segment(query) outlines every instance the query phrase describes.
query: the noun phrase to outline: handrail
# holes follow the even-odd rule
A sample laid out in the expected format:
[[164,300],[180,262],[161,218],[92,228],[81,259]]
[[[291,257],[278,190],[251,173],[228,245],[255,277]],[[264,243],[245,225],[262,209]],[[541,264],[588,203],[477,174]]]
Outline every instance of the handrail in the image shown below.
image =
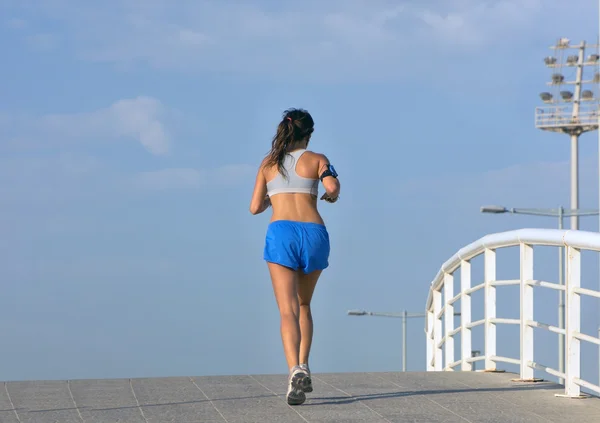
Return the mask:
[[[581,386],[600,393],[600,387],[580,378],[580,341],[600,345],[600,339],[580,332],[581,320],[580,297],[584,295],[600,299],[600,292],[581,288],[581,250],[600,251],[600,233],[574,230],[536,229],[523,229],[487,235],[461,249],[445,262],[431,283],[426,305],[425,329],[427,342],[427,371],[450,371],[457,367],[464,371],[472,371],[472,363],[481,359],[488,371],[495,370],[497,361],[520,365],[520,380],[534,380],[534,368],[565,380],[565,397],[581,397]],[[567,252],[565,286],[535,279],[533,269],[534,246],[548,246],[565,247]],[[533,320],[533,303],[534,287],[565,291],[565,329],[560,328]],[[541,329],[564,335],[565,361],[565,373],[534,361],[534,328]],[[518,359],[498,356],[496,350],[496,324],[518,324],[520,328],[520,355]],[[502,248],[520,246],[520,279],[507,281],[496,280],[496,250]],[[496,313],[496,288],[509,285],[520,285],[520,319],[497,318]],[[484,326],[484,354],[476,360],[471,355],[471,329],[480,325]],[[484,293],[484,319],[473,322],[471,318],[471,293],[482,289]],[[471,285],[471,259],[484,254],[484,282],[475,286]],[[454,327],[454,304],[460,301],[461,323],[458,329]],[[460,360],[454,361],[454,336],[460,333]],[[454,290],[454,272],[460,268],[460,277],[458,295]],[[445,352],[445,366],[441,360]]]

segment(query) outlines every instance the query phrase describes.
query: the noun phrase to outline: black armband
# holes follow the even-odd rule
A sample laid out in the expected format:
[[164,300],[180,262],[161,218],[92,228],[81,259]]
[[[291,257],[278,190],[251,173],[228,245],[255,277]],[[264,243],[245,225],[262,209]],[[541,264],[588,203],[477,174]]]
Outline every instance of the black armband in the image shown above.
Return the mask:
[[321,181],[322,182],[325,177],[330,176],[337,178],[338,175],[334,168],[331,164],[327,164],[327,169],[321,174],[319,178]]

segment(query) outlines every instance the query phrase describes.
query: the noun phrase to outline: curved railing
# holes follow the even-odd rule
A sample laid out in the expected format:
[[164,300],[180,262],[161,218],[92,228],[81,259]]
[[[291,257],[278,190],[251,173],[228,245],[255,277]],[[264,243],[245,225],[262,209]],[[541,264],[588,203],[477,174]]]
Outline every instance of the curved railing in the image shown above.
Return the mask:
[[[581,250],[600,251],[600,233],[572,230],[534,229],[523,229],[488,235],[461,249],[444,264],[432,282],[426,305],[427,371],[453,370],[459,366],[462,371],[472,370],[473,363],[482,360],[487,371],[494,371],[498,362],[512,363],[520,366],[520,380],[534,380],[534,368],[565,380],[565,396],[576,397],[581,395],[581,387],[600,393],[600,387],[580,378],[580,345],[582,341],[600,345],[600,339],[581,333],[580,328],[581,318],[580,297],[584,295],[600,298],[600,292],[581,288]],[[553,246],[566,248],[566,276],[564,285],[534,279],[533,255],[535,246]],[[534,287],[541,287],[565,292],[565,329],[534,320],[533,309]],[[565,372],[559,371],[534,361],[534,327],[564,335]],[[520,357],[515,359],[496,355],[496,327],[499,323],[520,325]],[[520,246],[520,278],[516,280],[496,280],[496,250],[501,248]],[[496,316],[496,288],[509,285],[520,286],[520,319],[501,318]],[[471,330],[481,324],[484,328],[484,351],[480,357],[471,357]],[[478,290],[484,290],[484,319],[473,322],[471,318],[471,295]],[[484,255],[484,281],[472,286],[471,273],[471,259]],[[460,333],[460,360],[454,362],[454,336]],[[454,328],[454,304],[460,301],[460,327]],[[460,268],[460,287],[456,295],[453,273]],[[441,363],[444,354],[446,363]]]

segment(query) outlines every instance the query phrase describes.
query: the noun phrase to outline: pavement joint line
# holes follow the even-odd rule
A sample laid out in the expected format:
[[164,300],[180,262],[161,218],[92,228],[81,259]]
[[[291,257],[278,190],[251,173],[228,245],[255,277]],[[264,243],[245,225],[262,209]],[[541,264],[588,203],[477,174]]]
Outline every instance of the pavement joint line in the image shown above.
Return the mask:
[[[359,399],[357,399],[358,402],[369,410],[383,419],[387,422],[389,423],[393,423],[385,417],[376,411]],[[313,378],[334,388],[351,398],[355,398],[354,396],[335,386],[330,384],[319,378],[315,377],[313,377]]]
[[130,388],[137,405],[137,407],[139,410],[142,417],[146,423],[149,423],[147,418],[146,417],[140,404],[134,389],[132,380],[130,377],[129,382]]
[[83,423],[85,423],[85,421],[82,415],[74,398],[70,385],[70,380],[67,380],[67,386],[69,394],[74,405],[77,411],[78,415],[82,422]]
[[[311,423],[301,414],[300,414],[298,410],[294,407],[288,404],[284,396],[283,400],[289,408],[290,408],[300,416],[306,423]],[[270,392],[276,397],[279,398],[279,395],[278,395],[273,391],[269,388],[256,379],[254,376],[250,375],[249,374],[250,378],[254,379],[257,383],[266,389]]]
[[225,422],[225,423],[229,423],[228,421],[222,413],[216,406],[212,400],[212,399],[208,397],[208,396],[193,379],[192,377],[188,377],[191,382],[202,394],[211,404],[218,414],[222,417]]
[[[470,423],[475,423],[458,414],[432,399],[425,395],[420,394],[422,397],[435,404],[444,409],[450,413]],[[399,388],[404,388],[398,384],[397,385],[394,381],[388,380],[379,375],[378,376],[379,378],[392,384]]]
[[9,391],[8,392],[7,382],[4,382],[4,387],[11,406],[16,417],[18,422],[21,423],[21,420],[19,416],[15,406],[11,398]]

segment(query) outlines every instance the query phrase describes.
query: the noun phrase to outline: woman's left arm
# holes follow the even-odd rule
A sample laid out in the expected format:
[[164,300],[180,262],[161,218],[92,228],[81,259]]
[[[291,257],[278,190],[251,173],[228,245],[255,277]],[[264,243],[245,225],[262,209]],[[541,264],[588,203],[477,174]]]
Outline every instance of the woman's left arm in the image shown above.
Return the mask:
[[260,214],[266,210],[270,205],[270,200],[267,194],[266,180],[263,173],[263,166],[261,165],[258,170],[257,174],[253,193],[250,205],[250,212],[254,215]]

